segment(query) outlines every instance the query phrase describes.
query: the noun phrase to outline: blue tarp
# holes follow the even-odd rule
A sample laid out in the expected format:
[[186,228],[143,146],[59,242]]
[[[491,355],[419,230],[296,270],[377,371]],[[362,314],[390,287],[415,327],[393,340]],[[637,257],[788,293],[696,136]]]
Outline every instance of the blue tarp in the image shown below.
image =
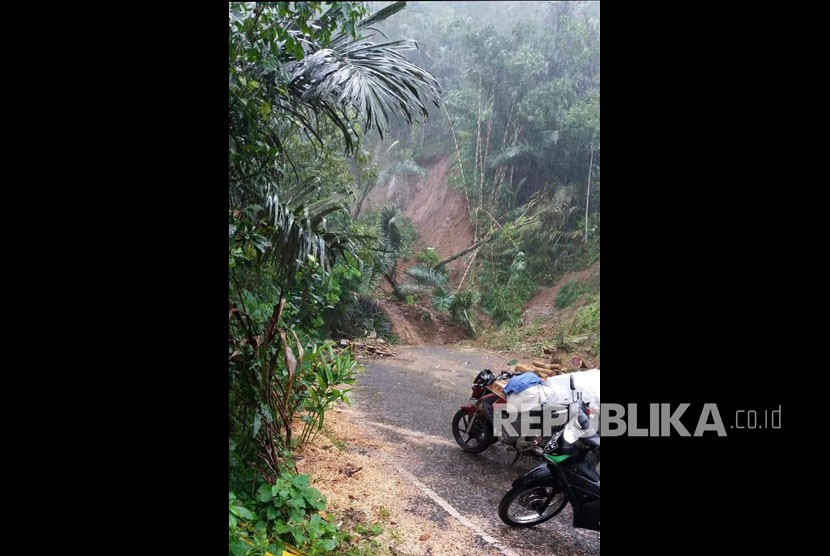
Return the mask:
[[525,372],[510,379],[504,389],[505,395],[521,392],[532,386],[544,383],[534,372]]

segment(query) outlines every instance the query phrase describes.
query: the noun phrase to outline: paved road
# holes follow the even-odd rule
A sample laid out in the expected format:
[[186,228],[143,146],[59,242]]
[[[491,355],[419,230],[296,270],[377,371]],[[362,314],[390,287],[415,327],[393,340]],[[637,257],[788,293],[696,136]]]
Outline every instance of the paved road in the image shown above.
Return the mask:
[[[353,404],[371,435],[399,448],[392,456],[397,463],[448,502],[461,514],[513,552],[522,556],[539,555],[577,555],[600,554],[600,541],[597,533],[572,528],[570,507],[548,522],[529,529],[513,529],[502,523],[497,514],[498,503],[515,478],[540,462],[523,457],[511,468],[513,456],[502,444],[493,445],[481,454],[466,453],[457,446],[451,433],[451,420],[460,405],[469,399],[471,383],[478,372],[486,367],[496,372],[507,369],[507,360],[497,355],[479,350],[460,350],[443,346],[398,347],[396,357],[380,360],[362,360],[367,369],[358,379],[353,395]],[[433,519],[455,519],[440,510],[433,510]]]

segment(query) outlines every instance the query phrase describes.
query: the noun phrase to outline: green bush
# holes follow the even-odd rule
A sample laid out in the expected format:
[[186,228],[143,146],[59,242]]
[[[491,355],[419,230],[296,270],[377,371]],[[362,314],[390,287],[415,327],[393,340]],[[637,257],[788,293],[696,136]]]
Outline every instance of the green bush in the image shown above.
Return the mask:
[[478,291],[470,289],[457,294],[454,299],[449,311],[453,322],[460,324],[464,327],[466,333],[470,336],[477,335],[475,314],[472,309],[480,300],[480,295]]
[[432,266],[439,262],[439,257],[437,253],[433,247],[429,247],[419,252],[416,258],[419,263],[423,263]]
[[349,402],[347,395],[351,388],[345,389],[340,386],[354,386],[358,365],[357,361],[353,359],[350,352],[345,350],[335,354],[329,344],[319,347],[315,345],[310,353],[306,353],[304,364],[308,362],[308,370],[303,373],[306,396],[303,408],[307,413],[300,418],[305,423],[299,441],[300,445],[312,441],[323,428],[326,411],[337,401]]
[[584,291],[584,284],[581,282],[576,282],[572,281],[561,287],[555,299],[555,306],[560,309],[563,309],[573,304],[573,303]]
[[575,312],[573,317],[557,332],[554,341],[557,346],[562,346],[568,349],[586,349],[599,357],[600,351],[600,298],[598,294],[593,294],[588,299],[586,303]]
[[408,217],[401,215],[398,219],[397,226],[401,235],[402,247],[400,254],[403,257],[410,257],[413,253],[413,244],[418,237],[418,232],[417,228]]
[[267,551],[279,555],[283,549],[296,547],[313,556],[332,553],[346,537],[335,524],[324,518],[325,498],[321,493],[309,485],[308,476],[283,471],[274,484],[262,483],[253,497],[238,496],[233,491],[229,492],[229,554],[233,556],[261,556]]
[[349,307],[342,320],[338,323],[337,330],[343,335],[351,337],[362,337],[368,332],[375,331],[377,335],[387,340],[392,338],[392,325],[386,313],[376,301],[367,296],[359,295]]
[[519,251],[514,258],[507,272],[499,271],[497,266],[486,265],[478,277],[478,281],[484,293],[482,297],[482,305],[488,313],[498,325],[506,324],[510,325],[518,323],[521,319],[522,306],[533,297],[537,288],[528,271],[524,253]]
[[588,333],[593,333],[599,331],[600,321],[600,302],[598,297],[584,306],[578,309],[574,317],[572,326],[569,333],[574,335]]
[[566,308],[574,304],[577,299],[584,294],[593,293],[599,291],[599,284],[598,280],[591,280],[587,281],[573,281],[569,282],[563,286],[558,293],[555,300],[555,306],[560,309]]

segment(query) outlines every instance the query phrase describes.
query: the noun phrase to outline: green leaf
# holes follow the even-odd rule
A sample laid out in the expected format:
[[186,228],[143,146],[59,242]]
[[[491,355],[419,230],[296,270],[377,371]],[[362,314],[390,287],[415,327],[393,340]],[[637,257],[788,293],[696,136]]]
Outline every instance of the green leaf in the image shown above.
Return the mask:
[[271,486],[266,484],[260,486],[257,492],[257,499],[263,502],[270,502],[273,497]]
[[261,416],[258,412],[254,418],[253,428],[252,433],[252,438],[256,437],[261,427]]
[[229,529],[235,529],[237,526],[237,521],[235,517],[231,514],[229,514]]
[[263,116],[266,117],[271,113],[272,109],[270,103],[264,102],[263,101],[260,105],[260,111]]
[[256,518],[254,514],[248,509],[241,506],[235,506],[238,511],[238,515],[243,518],[249,520],[255,520]]
[[230,553],[234,556],[245,556],[250,553],[250,548],[245,542],[240,539],[235,539],[230,545]]
[[328,539],[324,541],[323,540],[322,545],[323,549],[327,552],[331,552],[335,550],[335,549],[339,544],[338,540],[336,539]]
[[455,299],[455,295],[450,292],[446,292],[436,289],[435,294],[432,299],[432,303],[435,308],[440,311],[445,312],[449,311],[450,307]]

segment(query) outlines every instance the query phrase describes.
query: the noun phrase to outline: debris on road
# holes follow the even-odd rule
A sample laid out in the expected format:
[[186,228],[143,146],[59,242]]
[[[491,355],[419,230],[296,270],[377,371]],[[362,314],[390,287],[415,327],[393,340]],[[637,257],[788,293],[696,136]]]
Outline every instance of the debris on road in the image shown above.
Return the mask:
[[568,364],[564,364],[561,358],[556,356],[556,350],[551,348],[546,348],[542,351],[549,356],[548,361],[537,360],[537,359],[532,360],[530,365],[518,363],[514,366],[513,373],[533,372],[543,379],[546,379],[552,376],[585,370],[591,368],[584,358],[576,355],[569,358]]
[[363,338],[353,340],[345,339],[341,339],[339,343],[339,349],[335,348],[335,352],[345,349],[350,349],[354,353],[358,351],[374,356],[381,357],[393,357],[397,354],[390,348],[388,344],[384,339],[379,337],[372,331],[370,334]]

